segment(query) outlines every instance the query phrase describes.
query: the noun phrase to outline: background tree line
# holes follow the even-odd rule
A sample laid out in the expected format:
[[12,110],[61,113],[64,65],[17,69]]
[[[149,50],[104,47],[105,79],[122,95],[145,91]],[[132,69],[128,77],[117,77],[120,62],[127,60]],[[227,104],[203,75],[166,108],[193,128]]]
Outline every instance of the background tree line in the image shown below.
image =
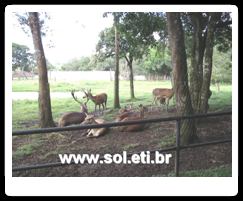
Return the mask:
[[[145,75],[146,79],[153,80],[170,79],[172,69],[169,49],[166,46],[165,52],[161,52],[158,48],[150,48],[148,54],[143,56],[143,58],[138,60],[139,61],[134,61],[134,75]],[[105,71],[112,70],[113,72],[114,68],[115,58],[111,57],[105,59],[101,61],[98,60],[96,55],[93,55],[89,57],[82,57],[71,60],[63,64],[59,67],[53,65],[47,60],[47,66],[48,70],[71,71],[79,71],[100,70]],[[224,52],[220,51],[215,47],[214,49],[213,60],[212,83],[218,85],[221,83],[232,83],[232,73],[231,52],[231,48],[230,48]],[[37,73],[37,68],[35,59],[33,53],[31,53],[29,47],[15,43],[12,43],[12,70],[14,71],[18,70]],[[126,63],[126,59],[120,59],[120,74],[125,78],[129,79],[127,71]]]

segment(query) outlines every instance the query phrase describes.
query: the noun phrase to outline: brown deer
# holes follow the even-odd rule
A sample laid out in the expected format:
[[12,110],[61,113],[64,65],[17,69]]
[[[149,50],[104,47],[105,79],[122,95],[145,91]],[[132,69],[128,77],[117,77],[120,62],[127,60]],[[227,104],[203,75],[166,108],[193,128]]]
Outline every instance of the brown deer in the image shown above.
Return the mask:
[[117,122],[121,121],[125,118],[133,116],[137,116],[139,114],[137,113],[134,111],[133,112],[132,104],[130,104],[129,107],[125,106],[125,107],[119,110],[119,113],[116,117],[115,122]]
[[98,95],[93,96],[91,92],[91,89],[89,89],[86,93],[86,91],[82,89],[82,90],[85,94],[84,98],[87,98],[87,102],[86,103],[90,100],[92,100],[94,102],[95,106],[95,113],[96,111],[97,104],[99,107],[99,112],[100,110],[100,106],[101,104],[103,108],[103,112],[106,108],[107,101],[107,97],[108,97],[106,93],[96,94]]
[[162,104],[166,105],[166,110],[168,111],[169,102],[172,97],[173,97],[174,93],[173,87],[172,89],[164,88],[157,88],[153,89],[152,93],[154,98],[152,104],[157,104],[158,99],[160,102],[160,104]]
[[133,107],[132,109],[133,105],[133,102],[132,104],[127,105],[129,106],[124,106],[124,108],[122,108],[119,110],[119,114],[122,114],[126,112],[132,111]]
[[76,96],[74,95],[75,91],[73,90],[72,89],[71,94],[74,100],[80,104],[80,112],[67,112],[62,115],[59,120],[58,125],[60,127],[68,126],[69,125],[74,124],[78,124],[82,123],[85,119],[86,115],[88,112],[87,106],[85,102],[84,105],[82,102],[78,100]]
[[[133,114],[132,116],[128,116],[120,121],[121,122],[129,121],[140,120],[144,119],[144,112],[147,111],[147,108],[140,104],[139,107],[139,114]],[[119,125],[118,130],[122,132],[129,132],[136,131],[140,131],[144,129],[146,125],[144,124],[132,124],[134,125],[120,126]]]
[[[105,134],[106,132],[107,134],[108,128],[96,128],[92,129],[89,129],[84,133],[87,134],[86,137],[98,137]],[[100,118],[96,119],[95,119],[94,115],[87,115],[85,119],[81,124],[87,125],[88,124],[101,124],[105,123],[105,120]]]

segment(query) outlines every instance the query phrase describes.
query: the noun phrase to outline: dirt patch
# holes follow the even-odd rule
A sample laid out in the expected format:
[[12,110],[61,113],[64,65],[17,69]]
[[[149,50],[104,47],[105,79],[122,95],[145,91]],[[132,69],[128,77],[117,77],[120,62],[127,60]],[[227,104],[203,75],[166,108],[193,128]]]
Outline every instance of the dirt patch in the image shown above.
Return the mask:
[[[60,161],[58,155],[66,153],[81,154],[85,153],[92,154],[98,154],[102,155],[108,153],[112,154],[119,153],[126,151],[130,153],[152,150],[157,150],[169,146],[174,146],[175,132],[175,122],[152,123],[146,130],[139,132],[130,132],[124,133],[120,132],[115,128],[111,128],[107,134],[98,138],[87,138],[81,135],[83,131],[60,132],[49,134],[42,134],[38,136],[38,141],[42,143],[28,155],[26,155],[21,158],[13,159],[13,167],[41,164]],[[66,166],[32,170],[20,172],[13,172],[13,176],[89,176],[93,177],[102,176],[111,176],[115,177],[128,176],[137,176],[141,177],[148,176],[166,175],[174,170],[174,152],[168,152],[172,154],[172,159],[169,165],[149,164],[116,164],[70,165]],[[180,171],[199,169],[205,169],[218,166],[224,164],[231,164],[231,157],[232,153],[231,142],[223,144],[183,150],[180,156]],[[230,139],[232,135],[232,123],[231,116],[223,116],[219,117],[211,117],[197,122],[198,138],[200,142],[223,139]],[[13,151],[16,151],[18,147],[27,143],[31,143],[36,140],[37,136],[31,136],[13,137]],[[151,111],[147,114],[147,118],[154,118],[164,116],[172,116],[176,114],[171,110],[169,113],[157,111]]]

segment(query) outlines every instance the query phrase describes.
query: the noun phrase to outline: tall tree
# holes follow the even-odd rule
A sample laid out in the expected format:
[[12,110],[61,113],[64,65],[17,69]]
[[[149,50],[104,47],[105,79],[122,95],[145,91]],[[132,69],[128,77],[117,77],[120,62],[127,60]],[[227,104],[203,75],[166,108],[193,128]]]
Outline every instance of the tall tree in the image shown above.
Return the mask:
[[187,15],[183,15],[186,22],[187,23],[183,23],[188,27],[192,27],[187,29],[188,35],[192,34],[191,55],[191,65],[189,73],[190,83],[190,88],[193,108],[196,113],[207,113],[209,107],[208,105],[208,101],[211,95],[210,87],[211,79],[212,68],[213,58],[213,47],[217,44],[219,50],[223,51],[227,51],[230,47],[231,41],[231,18],[229,13],[202,13],[189,13],[190,20],[186,20]]
[[212,69],[213,52],[214,42],[214,34],[216,27],[216,23],[220,17],[221,15],[221,13],[210,13],[208,25],[207,35],[206,39],[205,50],[204,62],[203,81],[201,89],[201,97],[200,112],[203,113],[207,113],[209,107],[208,106],[208,99],[210,98],[212,91],[211,93],[210,88]]
[[114,87],[114,108],[120,108],[119,95],[119,37],[118,24],[118,20],[116,14],[114,17],[115,34],[115,59],[116,63],[115,66],[115,70]]
[[30,12],[28,18],[28,23],[31,30],[33,41],[38,70],[39,78],[39,109],[40,127],[42,128],[47,127],[51,127],[55,126],[52,116],[51,106],[50,93],[48,80],[47,69],[46,61],[43,47],[42,43],[40,27],[39,14],[36,12]]
[[196,113],[199,113],[200,107],[200,91],[202,86],[203,78],[203,58],[205,46],[205,34],[207,33],[202,32],[203,28],[203,22],[204,18],[202,14],[203,13],[199,13],[195,12],[190,14],[191,19],[193,27],[192,39],[191,54],[191,66],[189,76],[190,84],[190,88],[192,103],[193,108]]
[[[187,59],[185,47],[184,37],[184,33],[180,17],[180,13],[166,13],[167,19],[168,30],[169,38],[169,42],[171,50],[172,58],[173,77],[174,89],[176,97],[176,105],[178,113],[182,115],[193,115],[193,110],[189,90],[188,84],[187,67]],[[189,119],[181,121],[181,126],[182,144],[188,144],[192,142],[197,138],[196,131],[195,123],[193,119]]]
[[[125,13],[113,13],[111,14],[116,15],[119,20],[119,25],[120,47],[120,57],[125,58],[126,60],[129,71],[130,89],[130,95],[131,99],[135,98],[134,88],[134,84],[133,65],[134,60],[142,58],[143,55],[148,53],[149,46],[155,43],[153,33],[159,29],[163,23],[159,23],[162,19],[159,13],[153,13],[131,12],[127,12],[129,13],[123,12]],[[112,43],[114,40],[114,27],[103,30],[100,34],[100,40],[97,45],[97,51],[101,57],[107,57],[114,56],[114,47]]]

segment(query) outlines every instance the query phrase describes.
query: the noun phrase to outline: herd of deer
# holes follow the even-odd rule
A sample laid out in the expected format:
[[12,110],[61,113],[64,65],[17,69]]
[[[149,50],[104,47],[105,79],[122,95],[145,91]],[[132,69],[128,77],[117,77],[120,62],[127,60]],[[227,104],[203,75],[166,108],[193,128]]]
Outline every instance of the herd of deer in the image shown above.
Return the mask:
[[[59,120],[58,125],[60,127],[68,126],[74,124],[101,124],[105,123],[105,120],[101,118],[96,118],[94,114],[88,114],[87,103],[90,99],[95,105],[95,113],[98,104],[99,108],[99,112],[101,104],[104,112],[106,108],[107,101],[107,97],[108,97],[106,93],[96,94],[98,95],[92,96],[91,89],[87,90],[82,89],[82,92],[86,95],[82,97],[87,99],[85,103],[79,101],[77,97],[74,90],[71,91],[71,95],[76,102],[80,104],[80,112],[68,112],[63,114]],[[116,117],[115,122],[123,122],[128,121],[139,120],[144,119],[144,113],[148,111],[147,107],[140,104],[137,111],[132,105],[126,106],[124,108],[120,109],[118,114]],[[158,100],[161,105],[165,105],[168,112],[169,100],[173,97],[174,93],[173,89],[161,88],[156,88],[152,91],[153,97],[153,104],[157,104]],[[141,131],[147,126],[143,124],[132,124],[134,125],[118,126],[117,129],[122,132]],[[98,128],[94,129],[90,129],[85,132],[86,137],[98,137],[108,132],[108,128]]]

